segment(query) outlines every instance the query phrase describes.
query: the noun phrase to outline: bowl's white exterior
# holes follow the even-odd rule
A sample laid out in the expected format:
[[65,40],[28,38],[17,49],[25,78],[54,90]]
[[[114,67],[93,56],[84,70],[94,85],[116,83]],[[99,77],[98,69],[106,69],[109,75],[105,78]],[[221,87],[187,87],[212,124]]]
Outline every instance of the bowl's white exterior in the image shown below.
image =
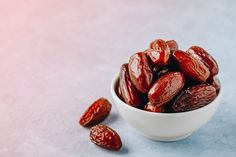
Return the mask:
[[208,122],[214,114],[217,109],[219,105],[222,92],[222,88],[216,99],[212,102],[206,106],[199,109],[187,112],[175,113],[157,113],[144,111],[133,107],[127,104],[120,100],[115,91],[115,88],[119,77],[115,77],[112,82],[111,87],[111,92],[113,99],[120,114],[129,124],[148,138],[159,141],[174,141],[182,139],[187,137]]

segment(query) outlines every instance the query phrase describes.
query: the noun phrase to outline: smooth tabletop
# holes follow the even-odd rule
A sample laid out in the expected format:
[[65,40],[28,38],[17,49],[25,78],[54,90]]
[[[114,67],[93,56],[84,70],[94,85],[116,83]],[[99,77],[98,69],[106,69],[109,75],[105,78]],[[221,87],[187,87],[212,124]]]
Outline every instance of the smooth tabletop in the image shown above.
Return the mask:
[[[101,1],[97,0],[90,1],[80,0],[42,0],[34,1],[2,0],[0,4],[0,103],[0,157],[114,157],[118,156],[139,157],[195,157],[204,156],[211,157],[236,157],[236,76],[236,1],[232,0],[207,1],[201,0],[188,1],[184,0],[175,1],[167,0],[135,0],[125,1],[105,0]],[[127,62],[130,55],[136,52],[145,50],[151,41],[157,38],[174,39],[179,43],[180,49],[184,50],[193,45],[200,45],[210,52],[218,62],[220,69],[220,77],[223,89],[223,98],[219,108],[209,123],[185,140],[169,143],[156,142],[147,139],[127,124],[119,115],[114,104],[111,113],[103,123],[115,129],[121,136],[123,143],[122,151],[116,152],[108,151],[100,148],[91,143],[89,139],[89,129],[82,128],[78,123],[79,118],[87,107],[95,100],[100,97],[105,97],[113,103],[110,92],[111,79],[119,72],[121,64]]]

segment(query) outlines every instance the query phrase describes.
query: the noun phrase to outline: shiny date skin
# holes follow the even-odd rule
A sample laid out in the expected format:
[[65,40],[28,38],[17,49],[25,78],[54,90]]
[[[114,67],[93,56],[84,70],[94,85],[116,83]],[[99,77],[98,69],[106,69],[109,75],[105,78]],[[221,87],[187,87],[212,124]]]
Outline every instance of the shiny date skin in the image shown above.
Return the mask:
[[105,125],[100,124],[91,128],[90,133],[90,138],[91,142],[92,142],[98,146],[99,146],[106,149],[116,151],[120,150],[120,149],[122,146],[122,142],[120,137],[116,131],[112,129]]
[[170,50],[171,53],[172,51],[172,53],[177,50],[179,49],[177,42],[174,40],[170,40],[166,41],[166,43],[168,46]]
[[106,99],[102,97],[103,98],[100,98],[93,103],[92,104],[84,113],[80,119],[80,121],[79,122],[81,126],[88,127],[92,126],[96,124],[97,124],[105,119],[109,114],[111,110],[112,106],[110,102]]
[[162,64],[161,61],[162,63],[161,58],[161,56],[159,51],[152,49],[148,49],[144,51],[144,52],[148,58],[151,62],[150,63],[152,67],[155,67],[157,64],[158,66]]
[[159,66],[166,65],[168,64],[170,56],[170,49],[166,42],[165,41],[161,39],[158,39],[154,41],[150,44],[150,49],[146,50],[146,52],[145,52],[150,59],[151,59],[154,64]]
[[173,53],[173,58],[174,60],[177,64],[182,72],[187,76],[193,80],[196,81],[200,83],[204,83],[210,76],[210,72],[208,67],[197,57],[184,52],[180,50],[178,50]]
[[148,60],[145,53],[139,52],[137,53],[136,53],[130,57],[128,65],[129,75],[131,80],[133,84],[137,89],[139,91],[142,93],[147,93],[152,83],[153,78],[153,74]]
[[172,100],[183,88],[185,84],[186,80],[184,76],[181,72],[168,72],[159,78],[153,85],[150,90],[148,94],[148,97],[151,103],[157,106],[161,106],[166,104]]
[[212,85],[206,84],[201,84],[191,87],[190,87],[181,93],[175,101],[172,107],[173,111],[176,112],[182,112],[194,110],[202,107],[205,106],[211,102],[215,99],[217,95],[216,90]]
[[141,98],[142,98],[141,94],[136,88],[131,81],[129,74],[128,68],[128,64],[124,64],[121,66],[119,83],[121,98],[122,96],[123,101],[130,105],[134,107],[139,107],[141,103]]
[[211,77],[213,77],[218,74],[219,71],[217,62],[215,60],[207,51],[202,48],[198,46],[194,46],[190,47],[187,51],[187,53],[188,53],[192,55],[196,55],[200,57],[203,62],[209,69],[211,73]]
[[154,105],[150,102],[149,102],[144,106],[144,110],[147,111],[151,112],[164,113],[166,112],[165,106],[158,106]]

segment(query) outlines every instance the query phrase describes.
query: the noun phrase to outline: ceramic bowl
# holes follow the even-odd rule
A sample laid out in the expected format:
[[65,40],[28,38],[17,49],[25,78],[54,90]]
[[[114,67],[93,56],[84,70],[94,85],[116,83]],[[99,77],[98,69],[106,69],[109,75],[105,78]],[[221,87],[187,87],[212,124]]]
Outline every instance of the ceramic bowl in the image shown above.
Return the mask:
[[218,107],[220,103],[222,92],[222,87],[217,97],[214,101],[203,107],[192,111],[176,113],[159,113],[149,112],[135,108],[127,104],[120,99],[117,95],[115,91],[118,79],[118,75],[112,80],[111,87],[111,94],[115,104],[120,114],[128,124],[129,124],[134,128],[141,133],[146,137],[152,140],[161,141],[175,141],[183,139],[191,135],[195,131],[197,130],[205,124],[211,119]]

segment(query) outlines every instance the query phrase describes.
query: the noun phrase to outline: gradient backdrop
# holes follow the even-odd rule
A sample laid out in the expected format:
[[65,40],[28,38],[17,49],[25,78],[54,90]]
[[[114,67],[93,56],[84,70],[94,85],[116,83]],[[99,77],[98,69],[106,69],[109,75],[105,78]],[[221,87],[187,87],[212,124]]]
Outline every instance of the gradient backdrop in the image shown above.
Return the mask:
[[[0,0],[0,157],[91,157],[100,156],[104,157],[119,156],[141,157],[145,155],[149,157],[195,157],[203,156],[214,157],[221,156],[234,157],[236,153],[236,91],[235,87],[236,81],[236,30],[236,1],[232,0],[204,1],[172,0],[126,0],[96,0],[90,1],[78,0]],[[207,125],[185,140],[172,143],[161,143],[147,140],[125,123],[123,119],[119,116],[115,107],[113,107],[112,113],[108,119],[104,122],[119,132],[123,140],[123,149],[119,152],[112,152],[101,149],[90,143],[88,137],[89,131],[79,126],[77,121],[88,105],[99,97],[103,96],[111,100],[109,89],[111,80],[118,72],[121,64],[127,61],[130,54],[146,49],[149,43],[156,38],[173,39],[178,41],[181,49],[185,50],[192,45],[200,45],[209,51],[216,59],[220,66],[220,74],[224,91],[224,98],[219,109],[213,119]]]

